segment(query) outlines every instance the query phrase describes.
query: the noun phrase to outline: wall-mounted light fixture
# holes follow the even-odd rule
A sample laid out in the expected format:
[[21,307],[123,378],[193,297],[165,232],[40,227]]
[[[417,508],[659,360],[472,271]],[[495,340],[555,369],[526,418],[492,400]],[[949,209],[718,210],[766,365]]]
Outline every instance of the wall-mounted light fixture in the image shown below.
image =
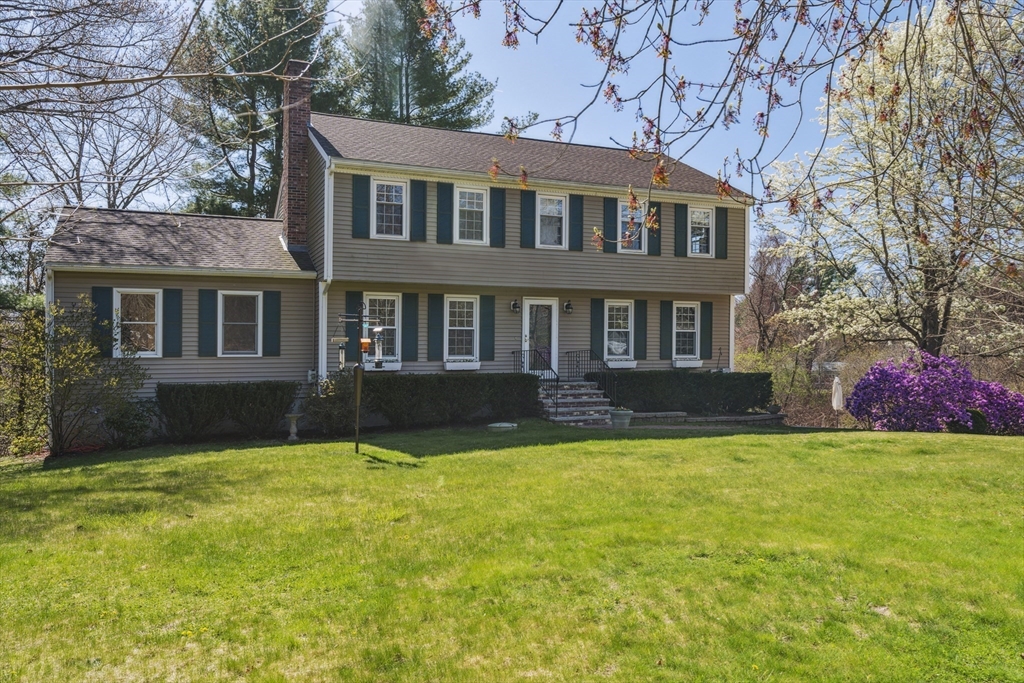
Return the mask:
[[573,312],[573,306],[571,300],[567,300],[563,306],[563,309],[566,314],[571,315]]
[[513,299],[510,306],[511,311],[515,314],[519,314],[521,311],[521,307],[518,299]]

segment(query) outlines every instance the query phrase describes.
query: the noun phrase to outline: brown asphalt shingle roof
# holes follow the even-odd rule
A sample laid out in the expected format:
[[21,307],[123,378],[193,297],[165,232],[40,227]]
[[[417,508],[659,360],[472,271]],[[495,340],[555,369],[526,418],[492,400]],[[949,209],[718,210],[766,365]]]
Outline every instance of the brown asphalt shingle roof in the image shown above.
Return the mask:
[[[500,135],[450,130],[383,122],[336,115],[312,113],[311,128],[327,154],[337,158],[447,170],[487,173],[496,158],[505,171],[517,174],[520,165],[524,166],[532,179],[624,187],[631,184],[637,189],[649,187],[654,163],[633,159],[622,149],[520,138],[514,144]],[[668,190],[696,194],[717,195],[717,179],[682,163],[669,164],[670,173]]]
[[280,241],[282,224],[280,220],[141,211],[67,207],[61,213],[53,241],[48,248],[46,259],[51,264],[63,263],[126,267],[239,270],[296,273],[314,268],[306,252],[287,252]]

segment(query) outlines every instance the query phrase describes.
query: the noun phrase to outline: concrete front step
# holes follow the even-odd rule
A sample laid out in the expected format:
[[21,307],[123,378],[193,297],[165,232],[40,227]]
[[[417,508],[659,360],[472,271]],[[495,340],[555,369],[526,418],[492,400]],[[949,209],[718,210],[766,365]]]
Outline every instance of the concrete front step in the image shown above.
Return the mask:
[[584,416],[560,416],[558,417],[549,417],[548,420],[555,423],[573,426],[588,425],[610,424],[610,418],[606,415]]
[[[610,400],[603,395],[596,395],[594,396],[584,396],[558,397],[557,402],[561,405],[597,404],[602,405],[610,404]],[[546,405],[554,405],[556,402],[555,398],[543,397],[540,400]]]

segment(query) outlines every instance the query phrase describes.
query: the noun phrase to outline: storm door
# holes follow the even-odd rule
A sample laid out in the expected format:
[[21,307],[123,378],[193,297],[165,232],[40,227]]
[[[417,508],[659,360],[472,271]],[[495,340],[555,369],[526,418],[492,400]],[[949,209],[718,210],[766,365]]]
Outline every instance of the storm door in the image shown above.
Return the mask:
[[557,373],[558,349],[557,339],[558,333],[558,299],[532,299],[526,298],[524,302],[523,317],[523,336],[524,368],[531,372],[540,372],[549,368]]

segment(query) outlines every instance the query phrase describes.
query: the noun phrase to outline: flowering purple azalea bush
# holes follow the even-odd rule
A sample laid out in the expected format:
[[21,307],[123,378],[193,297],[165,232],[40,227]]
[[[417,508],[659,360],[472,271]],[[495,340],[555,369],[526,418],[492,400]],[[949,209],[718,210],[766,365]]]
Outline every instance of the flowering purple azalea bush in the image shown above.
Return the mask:
[[989,433],[1009,435],[1024,435],[1024,394],[1011,391],[999,384],[974,379],[967,366],[948,356],[935,356],[922,352],[899,364],[891,360],[877,363],[859,380],[845,404],[849,413],[858,420],[866,420],[875,430],[937,432],[958,426],[972,428],[975,422],[970,411],[978,411],[985,417]]

